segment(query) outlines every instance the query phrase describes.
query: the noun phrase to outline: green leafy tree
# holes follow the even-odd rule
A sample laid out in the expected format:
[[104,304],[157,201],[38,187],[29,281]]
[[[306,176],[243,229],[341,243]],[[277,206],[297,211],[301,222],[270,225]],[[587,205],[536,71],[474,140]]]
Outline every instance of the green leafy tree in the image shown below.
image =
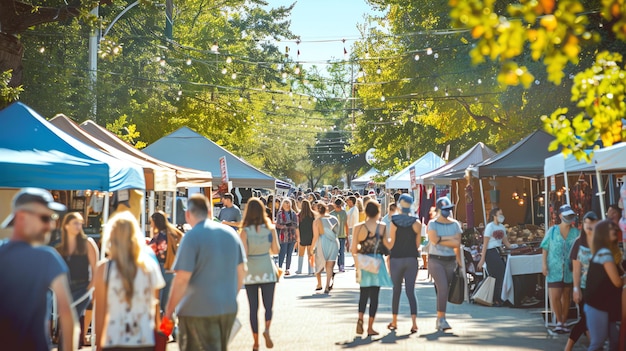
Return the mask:
[[128,124],[127,117],[126,115],[123,115],[112,123],[107,123],[106,128],[110,131],[115,134],[123,140],[133,145],[136,149],[142,149],[148,145],[144,142],[137,139],[140,138],[140,133],[137,129],[135,124]]
[[502,6],[491,0],[450,0],[452,25],[469,29],[476,44],[470,53],[473,63],[481,63],[487,58],[500,64],[498,80],[503,86],[521,85],[530,88],[538,70],[530,69],[528,64],[530,60],[543,64],[549,81],[559,86],[570,70],[573,81],[569,96],[574,106],[563,105],[553,113],[542,117],[545,129],[556,137],[556,142],[550,145],[552,150],[562,146],[564,153],[572,153],[578,158],[590,159],[585,150],[591,147],[600,139],[605,147],[626,139],[626,129],[622,122],[626,112],[622,91],[624,74],[622,56],[617,52],[624,52],[626,36],[626,9],[623,2],[610,0],[604,1],[556,0],[523,1]]

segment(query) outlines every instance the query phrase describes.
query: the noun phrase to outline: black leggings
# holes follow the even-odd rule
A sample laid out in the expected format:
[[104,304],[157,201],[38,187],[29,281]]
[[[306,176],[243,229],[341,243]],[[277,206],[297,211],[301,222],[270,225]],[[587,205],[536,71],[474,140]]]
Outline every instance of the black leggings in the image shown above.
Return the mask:
[[391,276],[393,283],[392,306],[392,314],[397,315],[399,310],[400,297],[402,289],[402,283],[404,280],[405,288],[405,292],[409,302],[411,315],[417,315],[417,302],[415,294],[415,285],[418,268],[418,261],[416,257],[392,258],[390,260],[390,266]]
[[[577,342],[582,335],[587,331],[586,317],[584,311],[584,301],[582,301],[579,305],[578,303],[580,314],[580,319],[578,323],[572,328],[569,338],[570,339],[575,342]],[[584,294],[584,290],[580,292],[582,293],[580,294]]]
[[493,297],[493,302],[501,302],[502,300],[501,296],[503,283],[503,280],[506,267],[504,262],[501,257],[499,252],[496,248],[492,248],[487,250],[485,260],[488,270],[488,274],[496,279]]
[[267,283],[263,284],[251,284],[245,286],[250,308],[250,322],[253,334],[258,334],[258,318],[259,300],[258,295],[259,287],[261,290],[263,303],[265,310],[265,321],[271,321],[275,287],[275,283]]
[[364,313],[366,308],[368,298],[370,300],[369,315],[371,318],[375,317],[378,308],[378,304],[380,287],[376,286],[370,287],[360,287],[360,294],[358,310],[359,313]]

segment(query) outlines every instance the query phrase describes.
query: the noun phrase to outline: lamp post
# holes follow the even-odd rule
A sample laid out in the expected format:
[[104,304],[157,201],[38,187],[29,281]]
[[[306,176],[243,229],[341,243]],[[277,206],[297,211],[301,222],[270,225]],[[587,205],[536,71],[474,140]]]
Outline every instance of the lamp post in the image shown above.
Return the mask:
[[[89,42],[89,70],[90,88],[92,95],[91,117],[97,124],[97,96],[96,92],[97,84],[97,80],[98,50],[100,41],[104,39],[111,29],[114,24],[128,11],[139,4],[139,0],[137,0],[128,6],[116,16],[102,33],[99,27],[94,28],[90,33]],[[99,6],[97,6],[89,13],[99,18]]]

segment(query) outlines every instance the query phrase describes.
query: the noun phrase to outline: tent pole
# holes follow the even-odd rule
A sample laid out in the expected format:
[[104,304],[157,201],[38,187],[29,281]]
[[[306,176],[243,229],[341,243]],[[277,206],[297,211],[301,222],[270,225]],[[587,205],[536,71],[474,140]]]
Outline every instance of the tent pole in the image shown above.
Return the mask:
[[[110,199],[108,190],[105,192],[103,209],[102,222],[104,224],[104,228],[102,229],[106,230],[107,225],[108,227],[109,211]],[[103,244],[100,252],[101,256],[101,260],[105,258],[105,247]],[[100,237],[102,238],[101,241],[104,237]]]
[[596,175],[598,187],[598,194],[600,198],[600,202],[601,212],[602,219],[606,219],[605,201],[604,197],[603,182],[602,177],[600,172],[597,168],[596,171]]
[[487,224],[486,209],[484,196],[484,192],[482,178],[480,178],[480,183],[479,181],[480,187],[481,197],[483,212],[484,226],[488,225]]
[[141,212],[140,216],[141,224],[141,229],[143,233],[144,236],[146,236],[146,191],[142,192],[141,207]]
[[175,227],[177,218],[176,219],[177,209],[176,207],[177,203],[177,189],[175,189],[173,193],[173,198],[172,213],[171,220],[172,218],[172,223]]
[[[548,192],[548,177],[544,177],[543,207],[544,213],[544,218],[545,224],[544,229],[544,233],[548,233],[548,227],[550,224],[550,220],[548,216],[548,206],[550,202],[550,198]],[[543,289],[545,293],[544,300],[544,310],[543,308],[544,316],[544,324],[547,329],[548,327],[548,281],[546,278]]]
[[533,182],[532,180],[529,180],[530,186],[530,194],[531,212],[531,224],[535,225],[535,214],[534,201]]
[[564,171],[564,175],[565,191],[566,199],[568,206],[570,203],[570,194],[569,187],[568,176],[567,171]]

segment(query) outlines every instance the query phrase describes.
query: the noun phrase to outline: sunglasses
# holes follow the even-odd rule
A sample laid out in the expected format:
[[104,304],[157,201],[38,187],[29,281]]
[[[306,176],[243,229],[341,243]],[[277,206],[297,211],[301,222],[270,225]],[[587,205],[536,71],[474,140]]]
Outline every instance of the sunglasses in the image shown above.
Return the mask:
[[26,209],[22,209],[22,211],[32,214],[36,216],[40,219],[42,223],[47,224],[53,221],[55,221],[59,218],[58,214],[54,213],[50,215],[46,214],[42,214],[35,211]]

